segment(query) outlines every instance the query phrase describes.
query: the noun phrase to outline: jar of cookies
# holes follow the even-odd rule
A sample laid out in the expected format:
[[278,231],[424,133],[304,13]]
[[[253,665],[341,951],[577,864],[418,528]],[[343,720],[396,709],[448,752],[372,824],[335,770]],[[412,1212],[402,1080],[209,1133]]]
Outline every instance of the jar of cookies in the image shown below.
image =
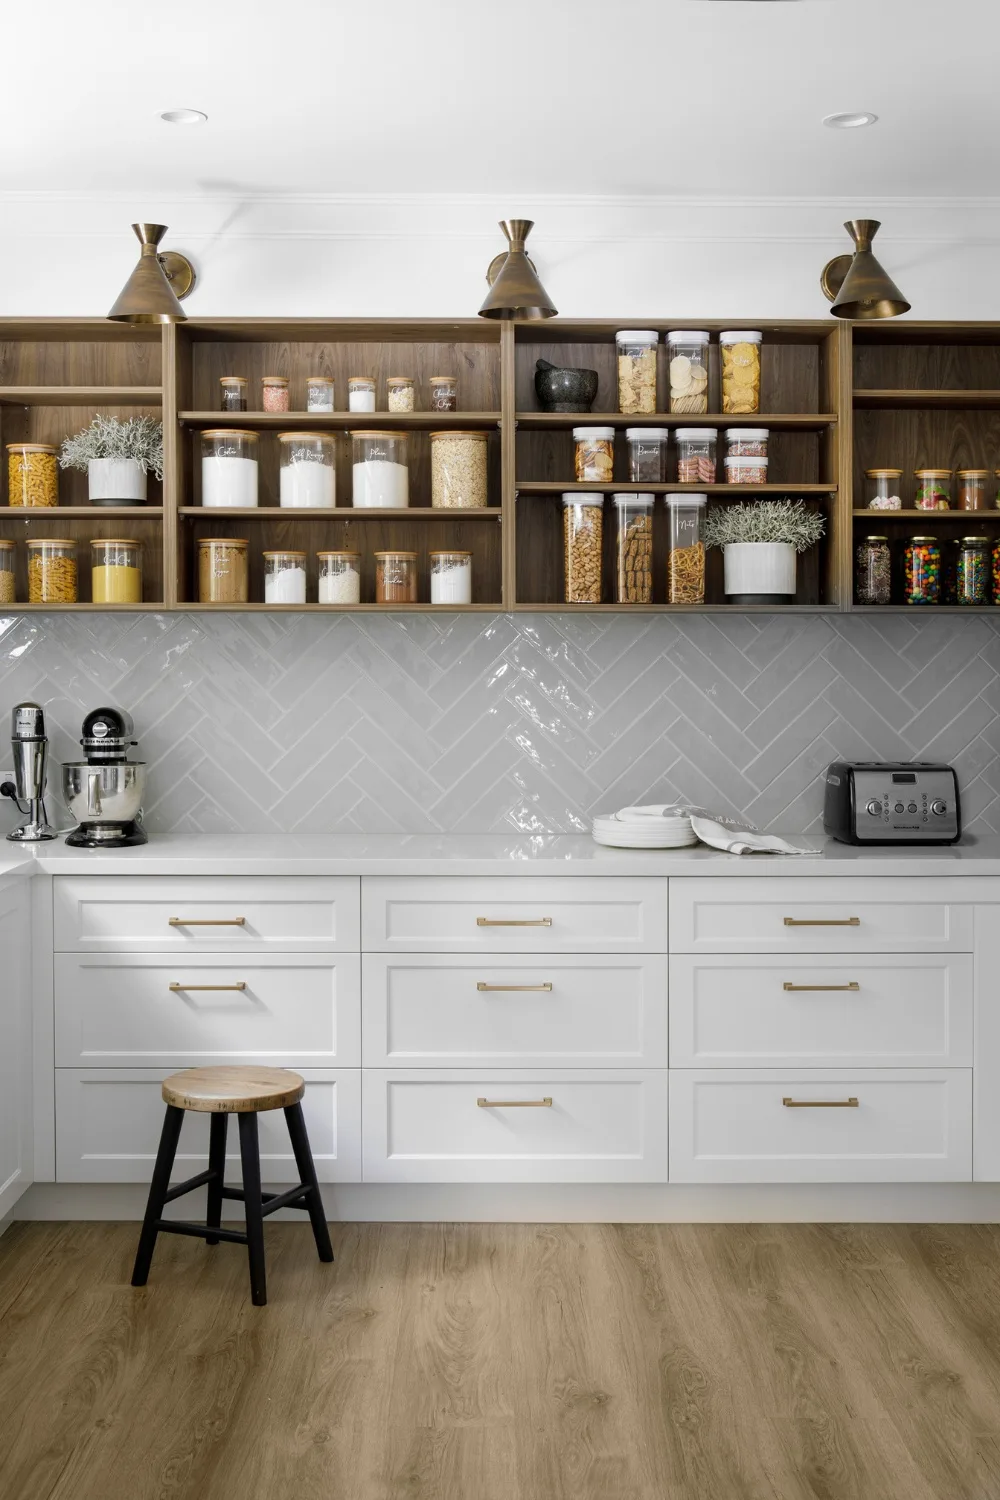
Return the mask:
[[762,334],[758,331],[738,330],[721,332],[719,336],[721,371],[722,411],[729,414],[748,414],[757,412],[760,406],[761,352]]
[[26,544],[28,549],[28,570],[29,604],[62,604],[78,602],[76,544],[72,539],[29,539]]
[[58,505],[58,474],[56,448],[47,444],[23,442],[7,444],[8,460],[9,506],[21,508],[50,508]]
[[626,429],[625,433],[628,457],[629,480],[634,483],[664,483],[667,478],[667,459],[669,430],[665,428],[642,427]]
[[683,412],[701,414],[708,411],[708,357],[709,335],[706,331],[676,331],[667,333],[669,381],[669,409],[673,412]]
[[619,409],[623,414],[650,414],[656,412],[658,332],[651,330],[624,330],[616,333]]
[[564,518],[564,602],[596,604],[601,602],[602,590],[603,497],[592,493],[568,492],[563,494]]
[[653,494],[618,493],[613,496],[616,513],[616,601],[620,603],[647,604],[652,601],[652,525],[654,502]]
[[677,428],[675,435],[677,442],[677,483],[712,484],[716,482],[717,463],[716,458],[717,430],[712,428]]
[[613,478],[614,456],[614,429],[610,427],[578,427],[571,430],[575,447],[574,458],[575,477],[578,482],[610,483]]

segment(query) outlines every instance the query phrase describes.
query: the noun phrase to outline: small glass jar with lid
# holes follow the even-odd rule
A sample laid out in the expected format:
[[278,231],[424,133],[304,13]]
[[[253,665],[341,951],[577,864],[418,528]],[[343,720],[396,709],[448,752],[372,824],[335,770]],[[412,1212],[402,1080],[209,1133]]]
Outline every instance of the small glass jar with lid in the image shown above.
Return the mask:
[[285,377],[272,375],[262,377],[262,411],[269,413],[283,413],[289,411],[290,403],[289,380]]
[[768,458],[728,457],[725,460],[725,476],[727,484],[742,485],[763,485],[768,482]]
[[726,429],[724,433],[726,444],[726,458],[743,459],[747,458],[768,459],[769,429],[747,427]]
[[375,589],[376,602],[380,604],[405,604],[418,602],[417,552],[392,551],[375,552],[376,566]]
[[871,535],[862,539],[857,545],[855,551],[855,593],[858,604],[880,605],[889,604],[891,600],[891,555],[888,537],[880,535]]
[[866,487],[866,502],[869,509],[887,511],[902,510],[901,485],[903,469],[889,468],[873,468],[865,471]]
[[931,536],[913,536],[906,547],[904,557],[905,603],[915,605],[935,605],[940,602],[941,588],[941,548],[936,538]]
[[24,442],[7,444],[8,458],[9,506],[19,508],[51,508],[58,505],[58,466],[55,447],[47,444]]
[[44,539],[29,539],[26,544],[28,549],[28,574],[29,604],[61,604],[78,602],[78,578],[75,542],[71,539]]
[[669,407],[672,412],[698,414],[708,412],[708,364],[709,334],[703,331],[669,331],[667,335],[669,385]]
[[335,382],[333,377],[318,375],[307,376],[307,399],[306,408],[308,413],[332,413],[335,408]]
[[142,543],[134,539],[92,539],[91,544],[91,596],[94,604],[138,604],[142,602]]
[[579,491],[564,493],[562,497],[564,510],[564,598],[566,603],[601,603],[602,594],[603,496]]
[[994,603],[1000,604],[1000,538],[993,544],[992,557],[992,598]]
[[445,604],[460,605],[472,603],[472,553],[467,551],[446,550],[430,552],[430,596],[432,604]]
[[614,428],[594,426],[573,428],[575,479],[579,482],[611,483],[613,479],[614,463]]
[[356,431],[352,433],[353,483],[352,503],[355,508],[375,508],[394,509],[407,507],[409,503],[407,445],[406,433],[379,431]]
[[306,432],[278,433],[280,459],[279,474],[279,502],[281,507],[330,508],[335,507],[335,443],[332,435]]
[[0,605],[16,603],[15,573],[16,551],[14,541],[0,540]]
[[360,603],[361,554],[356,551],[322,551],[317,554],[318,566],[318,603],[331,605],[349,605]]
[[719,336],[722,404],[722,412],[733,415],[756,413],[760,407],[761,375],[761,354],[762,332],[749,330],[722,331]]
[[413,377],[397,376],[389,376],[386,381],[387,393],[387,409],[393,413],[407,413],[415,410],[415,383]]
[[944,469],[925,468],[914,470],[915,487],[914,509],[929,511],[945,511],[951,509],[952,485],[952,471]]
[[707,504],[707,494],[672,494],[667,496],[669,530],[667,574],[667,602],[673,604],[701,604],[705,598],[706,569],[703,530]]
[[957,474],[957,509],[967,511],[983,511],[991,508],[991,500],[988,494],[989,471],[985,469],[958,469]]
[[664,483],[667,475],[668,428],[628,428],[625,432],[628,459],[629,481],[635,483]]
[[990,603],[991,563],[989,539],[984,535],[962,537],[958,549],[956,587],[956,604],[961,605],[984,605]]
[[258,434],[254,431],[234,429],[204,430],[201,435],[201,475],[203,508],[254,508],[258,502]]
[[220,380],[220,410],[224,412],[247,412],[247,394],[248,382],[245,377],[235,376],[222,376]]
[[264,552],[264,603],[279,605],[297,605],[306,603],[306,552],[283,549]]
[[199,602],[205,604],[233,605],[248,602],[248,538],[205,538],[199,541],[198,554],[198,576]]
[[431,504],[433,508],[485,508],[488,500],[487,462],[488,458],[488,434],[484,432],[462,431],[442,431],[430,433],[431,469]]
[[616,603],[647,604],[652,602],[652,527],[654,498],[652,494],[618,493],[613,496],[616,515]]
[[621,330],[616,335],[619,411],[625,414],[649,414],[656,412],[657,384],[657,356],[658,334],[653,330]]
[[374,413],[376,409],[376,383],[374,378],[369,376],[351,376],[348,380],[348,411],[359,413]]
[[457,397],[458,377],[451,375],[430,376],[429,384],[430,388],[430,405],[432,411],[455,411],[457,407]]
[[716,483],[717,465],[717,430],[708,428],[677,428],[675,435],[677,442],[677,483],[712,484]]

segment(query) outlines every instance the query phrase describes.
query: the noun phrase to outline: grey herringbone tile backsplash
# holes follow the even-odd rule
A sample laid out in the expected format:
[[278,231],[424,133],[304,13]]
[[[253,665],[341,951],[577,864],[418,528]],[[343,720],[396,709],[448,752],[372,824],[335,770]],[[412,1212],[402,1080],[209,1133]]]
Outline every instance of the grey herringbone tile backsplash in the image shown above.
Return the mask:
[[986,618],[585,615],[545,616],[79,615],[0,617],[0,769],[5,769],[7,711],[20,699],[35,698],[46,707],[55,760],[78,758],[77,736],[84,711],[109,701],[132,711],[149,773],[147,820],[151,831],[586,831],[593,812],[679,797],[746,815],[761,827],[804,832],[819,827],[821,771],[832,758],[942,758],[958,764],[968,826],[1000,832],[1000,626]]

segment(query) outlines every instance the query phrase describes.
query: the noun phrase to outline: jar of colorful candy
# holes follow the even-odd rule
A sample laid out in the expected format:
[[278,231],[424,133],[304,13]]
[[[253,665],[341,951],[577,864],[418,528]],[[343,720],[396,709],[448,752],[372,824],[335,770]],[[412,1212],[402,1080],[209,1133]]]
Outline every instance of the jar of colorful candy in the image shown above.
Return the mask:
[[940,603],[941,567],[941,550],[936,538],[928,536],[913,536],[907,545],[905,553],[905,603],[919,605]]
[[926,468],[914,470],[915,486],[914,508],[921,510],[939,511],[951,509],[952,470]]
[[959,605],[983,605],[990,602],[990,565],[989,542],[987,536],[966,536],[961,539],[958,557],[956,601]]

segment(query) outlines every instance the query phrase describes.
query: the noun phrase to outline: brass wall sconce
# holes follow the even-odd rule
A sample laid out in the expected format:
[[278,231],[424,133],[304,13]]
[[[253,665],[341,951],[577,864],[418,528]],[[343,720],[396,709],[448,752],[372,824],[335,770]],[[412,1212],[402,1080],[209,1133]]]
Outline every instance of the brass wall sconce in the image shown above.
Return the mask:
[[168,323],[187,320],[180,303],[194,288],[196,278],[194,268],[186,257],[175,251],[159,252],[158,247],[167,226],[156,224],[132,224],[132,228],[142,247],[139,260],[107,317],[112,320],[133,324]]
[[479,311],[480,316],[496,319],[541,319],[555,316],[557,311],[544,289],[531,262],[525,252],[525,242],[534,221],[514,219],[508,222],[500,220],[500,227],[510,243],[506,255],[495,257],[486,275],[492,286]]
[[844,226],[854,240],[856,248],[854,254],[838,256],[829,261],[823,269],[820,280],[821,288],[832,304],[831,311],[834,316],[856,320],[888,318],[907,312],[911,306],[874,256],[870,245],[880,225],[880,220],[847,221]]

